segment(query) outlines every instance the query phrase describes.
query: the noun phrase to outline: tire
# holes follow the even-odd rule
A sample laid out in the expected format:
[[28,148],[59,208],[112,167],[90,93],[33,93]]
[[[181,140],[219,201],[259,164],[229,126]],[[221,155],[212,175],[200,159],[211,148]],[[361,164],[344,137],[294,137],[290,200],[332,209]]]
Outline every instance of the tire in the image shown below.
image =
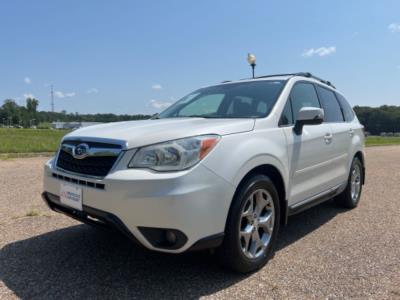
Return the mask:
[[337,204],[342,207],[351,209],[357,207],[361,196],[364,173],[362,164],[356,156],[353,160],[350,170],[347,185],[344,191],[335,198]]
[[234,197],[228,216],[225,232],[225,237],[222,245],[218,250],[219,257],[224,266],[241,273],[248,273],[259,269],[264,266],[272,255],[278,232],[280,223],[280,214],[279,197],[276,189],[273,183],[267,176],[261,175],[255,175],[244,182],[239,188]]

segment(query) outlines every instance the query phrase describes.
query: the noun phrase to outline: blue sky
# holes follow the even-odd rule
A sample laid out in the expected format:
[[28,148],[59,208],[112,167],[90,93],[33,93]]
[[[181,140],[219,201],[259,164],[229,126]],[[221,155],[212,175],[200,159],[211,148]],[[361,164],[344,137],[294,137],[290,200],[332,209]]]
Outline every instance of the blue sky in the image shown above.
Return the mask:
[[49,84],[54,84],[57,111],[88,113],[155,113],[196,88],[226,80],[248,77],[251,73],[246,61],[247,52],[254,52],[257,57],[256,75],[264,74],[309,71],[333,82],[347,97],[352,104],[376,106],[383,104],[400,105],[400,1],[355,1],[349,0],[319,1],[216,1],[75,1],[32,1],[8,0],[0,3],[0,99],[13,98],[21,105],[27,95],[34,95],[40,102],[40,110],[50,110]]

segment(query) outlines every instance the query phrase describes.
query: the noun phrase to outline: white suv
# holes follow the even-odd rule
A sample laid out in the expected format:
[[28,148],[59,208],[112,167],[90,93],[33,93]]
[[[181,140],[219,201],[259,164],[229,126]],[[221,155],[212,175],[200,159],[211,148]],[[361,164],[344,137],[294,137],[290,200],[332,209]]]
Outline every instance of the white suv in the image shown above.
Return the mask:
[[241,272],[253,271],[263,266],[270,256],[281,224],[285,224],[289,216],[333,197],[342,205],[349,208],[356,207],[360,198],[365,172],[363,127],[344,97],[328,82],[306,73],[266,76],[253,79],[228,82],[200,89],[190,94],[150,120],[113,123],[83,128],[65,136],[55,157],[45,164],[44,189],[43,197],[50,208],[87,223],[114,227],[148,249],[172,253],[211,248],[217,248],[216,252],[227,266]]

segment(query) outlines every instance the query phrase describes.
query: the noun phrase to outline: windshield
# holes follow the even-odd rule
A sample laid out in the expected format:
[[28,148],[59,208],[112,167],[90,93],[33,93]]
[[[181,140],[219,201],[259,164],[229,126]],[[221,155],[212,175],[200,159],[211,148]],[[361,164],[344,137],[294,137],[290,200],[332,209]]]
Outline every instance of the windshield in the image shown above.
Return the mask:
[[283,88],[285,80],[263,80],[261,81],[245,82],[219,85],[200,89],[186,96],[161,113],[157,118],[197,117],[210,118],[255,118],[264,117],[268,115],[275,103]]

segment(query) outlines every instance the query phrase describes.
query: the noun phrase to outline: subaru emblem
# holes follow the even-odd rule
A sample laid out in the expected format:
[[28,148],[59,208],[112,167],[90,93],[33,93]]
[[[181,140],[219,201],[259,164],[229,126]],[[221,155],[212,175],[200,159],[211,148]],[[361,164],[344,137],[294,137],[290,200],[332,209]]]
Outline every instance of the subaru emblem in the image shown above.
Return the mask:
[[81,143],[73,148],[72,154],[74,158],[78,159],[82,159],[88,156],[89,156],[89,145],[85,143]]

